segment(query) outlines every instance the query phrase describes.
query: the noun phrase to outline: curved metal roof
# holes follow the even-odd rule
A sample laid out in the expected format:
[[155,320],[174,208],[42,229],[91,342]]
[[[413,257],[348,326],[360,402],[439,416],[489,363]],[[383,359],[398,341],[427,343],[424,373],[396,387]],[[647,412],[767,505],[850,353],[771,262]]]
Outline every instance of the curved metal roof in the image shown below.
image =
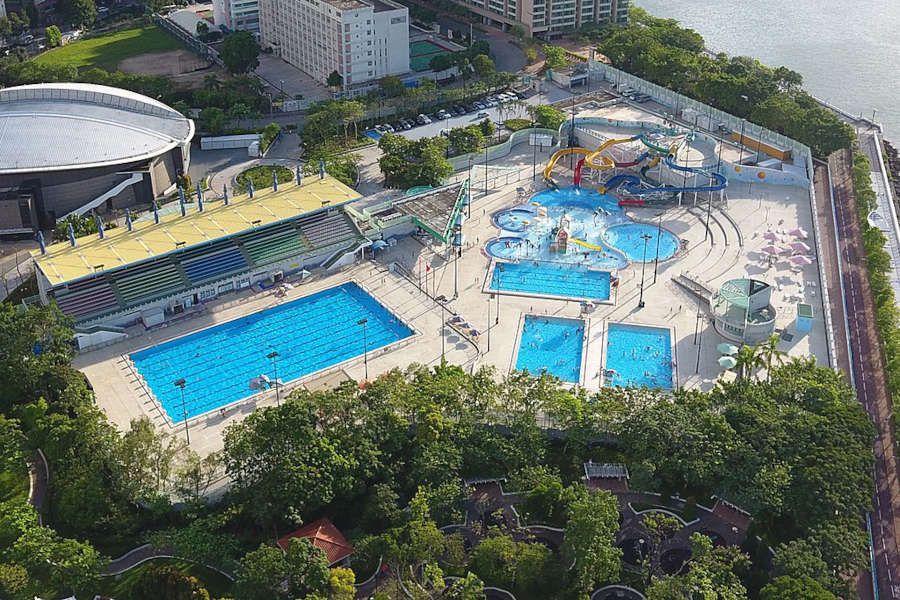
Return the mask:
[[0,90],[0,174],[78,169],[123,164],[151,158],[189,141],[195,132],[193,122],[168,106],[148,97],[123,89],[83,83],[54,83],[13,87]]

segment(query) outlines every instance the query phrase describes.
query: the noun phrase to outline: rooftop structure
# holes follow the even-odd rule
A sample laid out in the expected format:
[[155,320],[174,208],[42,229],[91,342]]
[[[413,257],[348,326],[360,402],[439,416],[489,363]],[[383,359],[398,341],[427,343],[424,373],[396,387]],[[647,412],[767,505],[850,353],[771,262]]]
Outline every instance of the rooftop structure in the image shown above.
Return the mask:
[[190,157],[190,142],[195,130],[193,122],[173,109],[153,99],[122,89],[84,83],[54,83],[19,86],[0,90],[0,234],[22,234],[53,227],[57,221],[70,214],[126,207],[160,198],[174,185],[176,178],[188,169]]
[[356,550],[346,539],[338,528],[328,519],[324,517],[278,539],[278,544],[286,553],[291,539],[302,538],[308,539],[316,547],[323,551],[330,565],[335,565],[350,556]]
[[711,305],[717,331],[726,338],[742,343],[753,344],[761,342],[774,333],[776,312],[770,301],[772,290],[771,286],[765,282],[749,278],[727,280],[711,300]]
[[96,167],[125,163],[148,158],[171,149],[191,139],[194,132],[193,123],[175,110],[155,100],[123,89],[80,83],[60,83],[27,85],[0,90],[0,174]]
[[468,180],[420,193],[394,202],[393,207],[400,213],[411,217],[415,224],[428,232],[438,240],[444,242],[450,241],[451,233],[460,217],[462,207],[468,199]]
[[229,203],[208,204],[205,210],[182,216],[178,213],[162,216],[158,225],[153,220],[136,222],[131,231],[124,227],[108,230],[103,237],[96,234],[77,239],[74,246],[66,241],[49,246],[45,254],[33,250],[36,263],[51,285],[55,286],[144,261],[176,251],[211,242],[248,230],[269,225],[326,207],[339,205],[360,198],[359,194],[330,176],[323,179],[308,177],[301,184],[282,184],[276,192],[272,189],[259,190],[251,198],[249,194],[236,195]]
[[409,34],[408,11],[406,7],[391,0],[327,0],[323,2],[312,0],[261,0],[259,8],[259,23],[262,47],[273,49],[274,54],[324,84],[331,73],[340,73],[344,91],[389,75],[399,75],[409,72]]

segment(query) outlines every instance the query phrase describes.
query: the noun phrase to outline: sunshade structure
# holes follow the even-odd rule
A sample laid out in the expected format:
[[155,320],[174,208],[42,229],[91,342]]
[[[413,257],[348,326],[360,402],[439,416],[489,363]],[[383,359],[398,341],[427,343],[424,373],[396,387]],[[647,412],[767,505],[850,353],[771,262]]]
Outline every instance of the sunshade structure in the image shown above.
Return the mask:
[[791,249],[798,253],[802,253],[805,254],[810,252],[811,248],[804,242],[800,241],[797,241],[790,244]]
[[768,231],[764,233],[763,237],[768,240],[772,241],[776,241],[779,240],[779,236],[775,232],[769,231]]
[[763,247],[761,251],[769,255],[776,255],[781,252],[781,248],[771,244]]
[[812,264],[813,261],[807,256],[800,255],[798,256],[791,257],[790,261],[794,264],[799,265],[803,265],[803,266]]
[[718,359],[718,364],[722,367],[728,369],[734,368],[737,364],[737,360],[732,356],[723,356]]
[[725,342],[718,344],[717,348],[720,353],[724,355],[730,355],[737,354],[738,350],[737,346]]
[[790,235],[796,238],[804,239],[808,239],[808,232],[801,227],[797,227],[799,228],[794,229],[789,232]]

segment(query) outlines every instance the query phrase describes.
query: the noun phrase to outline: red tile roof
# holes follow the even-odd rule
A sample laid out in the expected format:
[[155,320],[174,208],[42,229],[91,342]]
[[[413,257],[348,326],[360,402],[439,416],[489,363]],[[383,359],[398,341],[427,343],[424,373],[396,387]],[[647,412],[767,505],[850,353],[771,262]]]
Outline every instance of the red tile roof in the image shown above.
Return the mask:
[[286,552],[291,539],[298,538],[306,538],[316,547],[324,552],[330,565],[334,565],[352,554],[355,549],[346,539],[335,525],[328,518],[322,518],[278,539],[277,544]]

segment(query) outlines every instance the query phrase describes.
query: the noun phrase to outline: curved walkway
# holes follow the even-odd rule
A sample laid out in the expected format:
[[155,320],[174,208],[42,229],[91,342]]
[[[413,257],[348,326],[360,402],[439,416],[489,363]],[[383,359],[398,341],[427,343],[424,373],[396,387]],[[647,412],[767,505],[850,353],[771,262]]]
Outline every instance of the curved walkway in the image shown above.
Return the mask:
[[209,190],[215,196],[221,196],[223,187],[227,185],[230,189],[233,185],[235,177],[242,172],[250,168],[258,166],[283,166],[294,170],[299,163],[299,161],[291,159],[275,158],[260,158],[246,161],[246,162],[230,166],[212,175],[208,181]]
[[[114,576],[125,572],[149,560],[160,558],[181,558],[174,554],[174,550],[170,547],[158,549],[154,548],[149,542],[134,549],[115,559],[111,560],[104,572],[101,574],[104,576]],[[234,577],[229,573],[209,564],[204,564],[203,566],[218,572],[230,580],[234,581]]]

